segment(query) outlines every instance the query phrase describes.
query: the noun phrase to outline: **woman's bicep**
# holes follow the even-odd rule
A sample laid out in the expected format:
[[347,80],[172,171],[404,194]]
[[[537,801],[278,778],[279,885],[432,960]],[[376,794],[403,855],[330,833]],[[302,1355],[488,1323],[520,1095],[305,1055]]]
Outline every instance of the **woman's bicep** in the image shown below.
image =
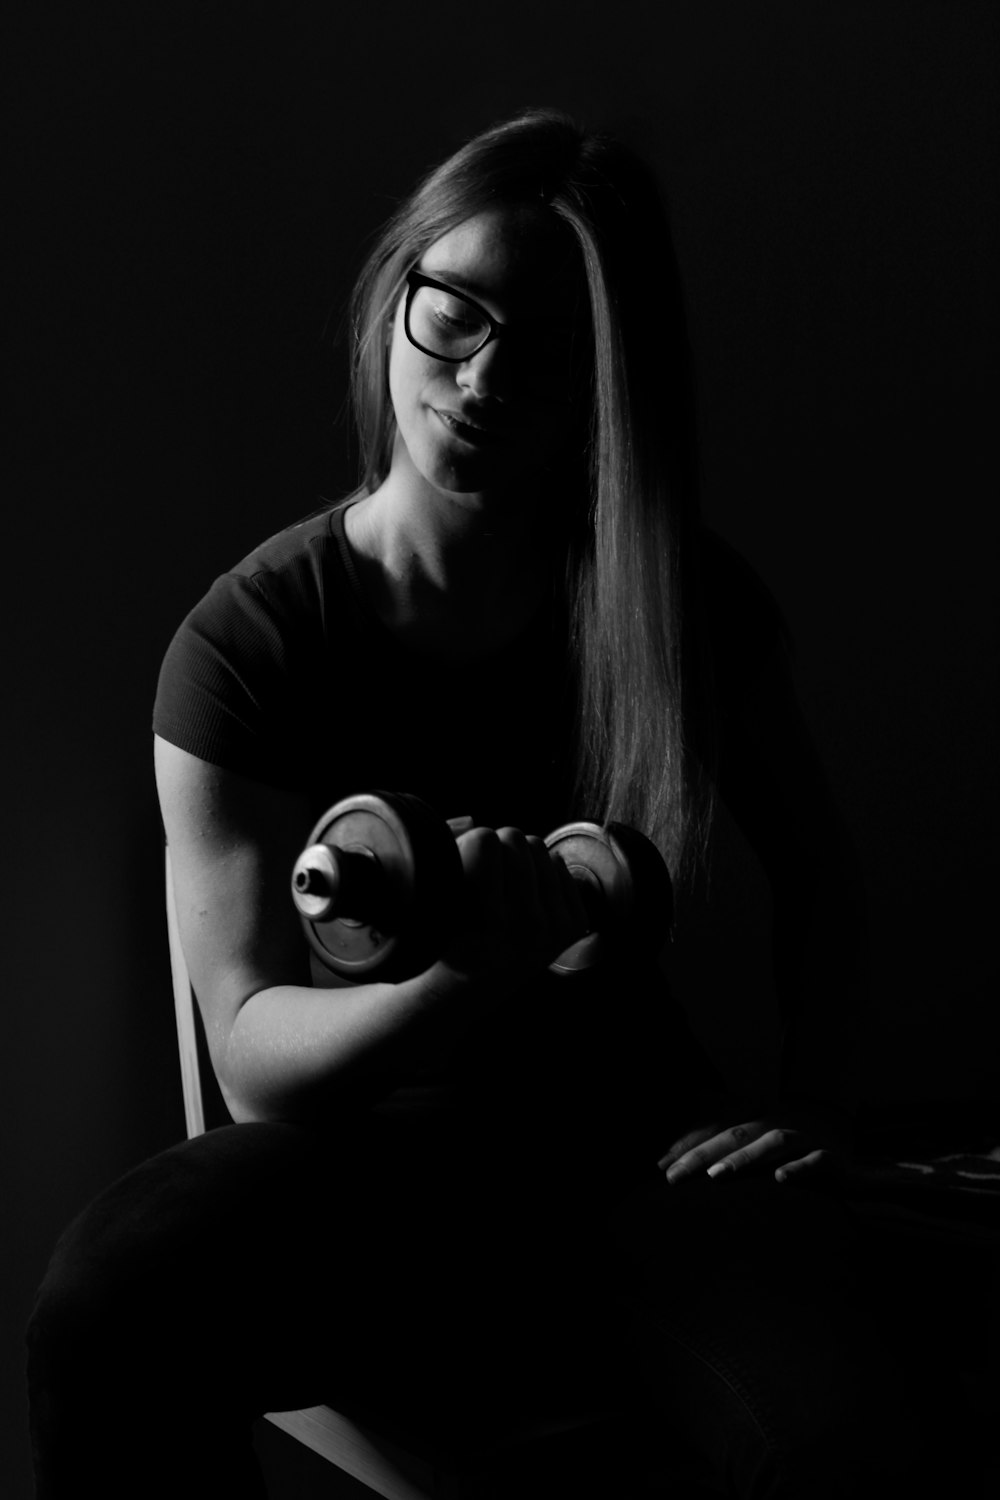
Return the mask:
[[154,741],[157,788],[168,843],[183,951],[212,1045],[224,1040],[247,997],[274,984],[309,984],[308,952],[289,893],[289,874],[310,827],[306,800],[290,792],[269,787],[203,761],[157,736]]

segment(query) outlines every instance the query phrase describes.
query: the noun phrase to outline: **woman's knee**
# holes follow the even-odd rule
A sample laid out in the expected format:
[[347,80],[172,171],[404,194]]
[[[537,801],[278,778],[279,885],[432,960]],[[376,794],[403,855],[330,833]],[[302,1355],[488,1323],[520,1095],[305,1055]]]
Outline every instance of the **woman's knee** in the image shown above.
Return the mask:
[[93,1370],[115,1362],[189,1338],[191,1323],[211,1317],[217,1326],[227,1307],[268,1264],[279,1274],[277,1247],[294,1232],[293,1203],[308,1199],[307,1183],[316,1177],[311,1145],[294,1126],[233,1126],[183,1143],[137,1166],[93,1200],[68,1227],[57,1244],[40,1287],[27,1332],[32,1365]]
[[898,1373],[883,1363],[877,1350],[853,1350],[848,1357],[837,1341],[805,1337],[799,1347],[785,1330],[769,1350],[740,1348],[692,1337],[687,1329],[679,1338],[660,1327],[656,1385],[658,1402],[675,1441],[701,1466],[706,1481],[744,1500],[861,1500],[904,1491],[919,1467],[921,1446],[917,1424],[907,1406]]
[[901,1481],[919,1454],[919,1435],[903,1394],[903,1381],[876,1334],[854,1304],[850,1235],[836,1203],[749,1183],[735,1196],[711,1186],[683,1197],[660,1189],[626,1206],[618,1239],[628,1266],[638,1273],[629,1277],[623,1307],[641,1364],[674,1428],[698,1449],[716,1481],[747,1500],[861,1496]]

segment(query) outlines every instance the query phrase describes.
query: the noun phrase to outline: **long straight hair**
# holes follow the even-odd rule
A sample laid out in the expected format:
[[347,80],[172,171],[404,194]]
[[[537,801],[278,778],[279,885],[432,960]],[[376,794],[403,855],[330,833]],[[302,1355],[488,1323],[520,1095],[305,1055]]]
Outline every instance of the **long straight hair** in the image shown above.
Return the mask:
[[710,664],[700,620],[697,556],[698,491],[692,372],[679,282],[667,217],[652,173],[635,153],[612,137],[586,131],[560,111],[530,110],[477,136],[430,174],[387,222],[356,285],[351,308],[353,344],[352,405],[361,445],[363,485],[371,491],[388,475],[396,426],[388,391],[388,328],[409,271],[428,247],[457,225],[496,205],[543,205],[569,229],[578,248],[589,300],[590,372],[578,405],[576,462],[568,459],[561,514],[567,642],[576,677],[575,781],[583,816],[628,823],[655,839],[676,878],[691,878],[704,859],[711,815],[714,745]]

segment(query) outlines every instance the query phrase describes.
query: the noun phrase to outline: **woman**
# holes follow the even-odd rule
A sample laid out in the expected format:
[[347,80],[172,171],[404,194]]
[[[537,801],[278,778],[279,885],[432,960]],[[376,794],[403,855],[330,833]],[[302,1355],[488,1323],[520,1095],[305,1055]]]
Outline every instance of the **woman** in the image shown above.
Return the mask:
[[[834,1199],[813,1189],[842,1152],[835,1034],[853,983],[844,940],[830,1000],[810,992],[822,1045],[789,1012],[782,1089],[769,1111],[730,1100],[712,1079],[651,963],[635,958],[576,982],[553,979],[546,967],[586,926],[578,892],[540,837],[568,817],[615,818],[644,830],[662,849],[678,891],[677,948],[688,912],[704,901],[715,789],[733,807],[771,876],[783,945],[775,972],[789,996],[802,986],[796,947],[814,914],[834,832],[788,696],[780,627],[739,564],[697,530],[689,367],[667,225],[646,172],[627,150],[551,112],[531,112],[484,133],[433,173],[392,218],[355,293],[355,403],[366,468],[358,494],[272,538],[220,581],[183,624],[164,663],[155,713],[157,775],[184,944],[219,1083],[236,1125],[172,1150],[119,1182],[73,1226],[57,1252],[31,1328],[38,1493],[63,1496],[98,1474],[104,1494],[129,1494],[137,1439],[107,1447],[86,1392],[124,1412],[159,1398],[184,1404],[184,1437],[144,1481],[144,1494],[192,1492],[195,1452],[204,1493],[252,1493],[246,1434],[256,1414],[326,1400],[387,1410],[427,1435],[423,1390],[472,1441],[485,1414],[596,1400],[640,1408],[655,1443],[738,1495],[852,1495],[891,1462],[873,1438],[873,1357],[843,1307],[844,1228]],[[375,786],[410,792],[475,825],[459,837],[468,911],[458,934],[425,973],[343,989],[312,975],[287,876],[317,814],[342,795]]]

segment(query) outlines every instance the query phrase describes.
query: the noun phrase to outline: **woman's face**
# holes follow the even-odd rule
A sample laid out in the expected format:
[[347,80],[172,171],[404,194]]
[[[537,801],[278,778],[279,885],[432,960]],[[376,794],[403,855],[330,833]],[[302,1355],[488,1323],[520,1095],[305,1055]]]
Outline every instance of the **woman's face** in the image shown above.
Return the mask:
[[[393,321],[388,382],[398,429],[392,467],[410,466],[430,485],[445,492],[466,494],[536,487],[546,466],[557,460],[570,429],[575,379],[572,356],[575,329],[580,344],[580,307],[586,305],[578,259],[567,229],[545,211],[528,205],[497,207],[463,222],[428,248],[415,269],[469,297],[505,328],[488,345],[456,364],[415,348],[405,332],[406,294],[400,299]],[[450,313],[468,316],[470,309],[435,291],[435,312],[447,319]]]

